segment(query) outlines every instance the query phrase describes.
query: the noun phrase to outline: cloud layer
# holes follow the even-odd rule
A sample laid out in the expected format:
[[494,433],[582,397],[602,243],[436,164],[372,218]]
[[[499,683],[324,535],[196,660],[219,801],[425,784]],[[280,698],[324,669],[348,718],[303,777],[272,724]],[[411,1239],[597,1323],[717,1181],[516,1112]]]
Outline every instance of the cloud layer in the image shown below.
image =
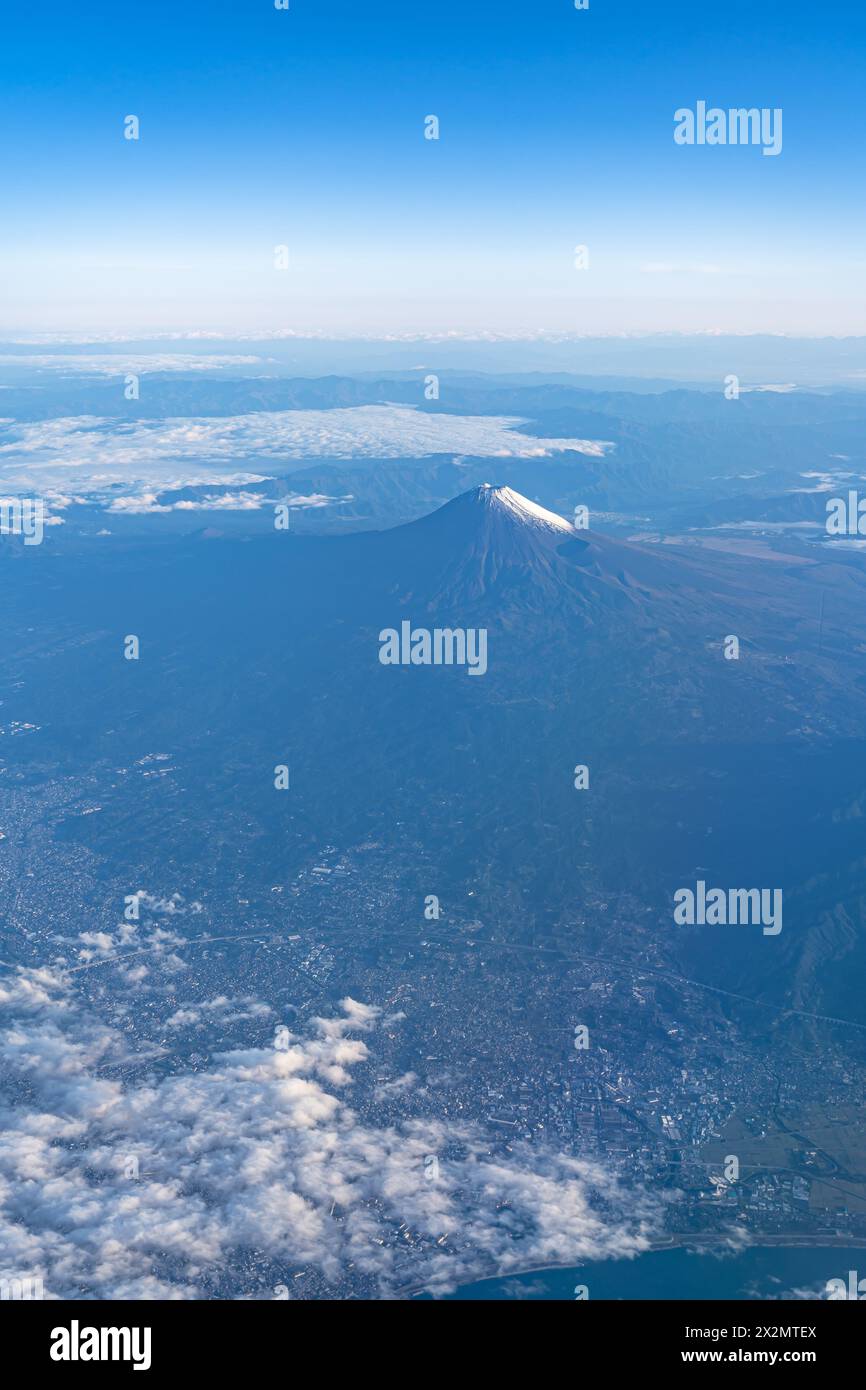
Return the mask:
[[[335,1017],[316,1019],[302,1036],[278,1026],[250,1001],[213,1000],[215,1016],[239,1004],[262,1045],[222,1053],[199,1071],[190,1062],[170,1074],[126,1084],[109,1073],[126,1049],[121,1034],[92,1015],[78,1000],[69,977],[45,970],[23,970],[0,978],[0,1051],[5,1079],[0,1120],[0,1277],[42,1277],[47,1297],[134,1298],[274,1297],[276,1285],[302,1268],[314,1269],[336,1293],[345,1292],[348,1266],[374,1297],[394,1297],[420,1287],[443,1293],[458,1282],[532,1266],[635,1254],[646,1246],[660,1216],[656,1200],[625,1189],[603,1168],[560,1154],[516,1144],[504,1158],[473,1127],[431,1118],[379,1126],[363,1120],[348,1101],[373,1049],[380,1010],[347,998]],[[174,1031],[190,1020],[174,1015]],[[262,1276],[251,1274],[250,1251]]]
[[278,466],[302,458],[405,457],[454,454],[482,457],[540,457],[568,449],[601,459],[609,446],[602,442],[574,438],[543,439],[520,433],[518,418],[426,413],[406,406],[374,405],[341,409],[262,412],[230,417],[123,421],[82,416],[35,422],[0,421],[0,490],[12,493],[102,495],[109,489],[141,491],[142,487],[172,487],[218,481],[241,484],[281,471]]
[[111,377],[128,374],[142,375],[159,372],[203,372],[210,373],[222,368],[264,365],[263,358],[242,354],[223,354],[201,355],[167,352],[162,353],[100,354],[71,353],[59,354],[22,354],[0,353],[0,372],[4,368],[49,371],[68,376],[90,375]]

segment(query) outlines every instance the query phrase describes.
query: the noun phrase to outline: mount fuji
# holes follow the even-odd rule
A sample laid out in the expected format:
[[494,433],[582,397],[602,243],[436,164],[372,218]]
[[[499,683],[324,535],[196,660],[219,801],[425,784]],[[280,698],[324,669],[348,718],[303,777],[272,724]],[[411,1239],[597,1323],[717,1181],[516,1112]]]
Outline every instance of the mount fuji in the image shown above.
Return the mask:
[[[724,987],[843,1012],[850,964],[866,954],[853,936],[866,883],[859,826],[866,800],[859,741],[866,716],[866,690],[851,674],[851,652],[866,648],[866,575],[844,551],[756,555],[704,546],[633,543],[582,530],[508,487],[485,485],[464,493],[421,519],[388,530],[339,536],[203,536],[160,547],[104,539],[97,550],[77,543],[45,550],[38,576],[31,562],[12,565],[4,635],[28,704],[7,690],[10,713],[40,727],[40,773],[59,783],[83,762],[107,768],[98,814],[64,822],[63,834],[107,855],[130,883],[143,874],[135,849],[140,840],[183,881],[204,881],[217,894],[238,866],[272,884],[299,870],[322,845],[388,844],[395,863],[430,862],[430,875],[456,895],[486,884],[488,911],[516,941],[542,929],[567,942],[588,901],[617,902],[617,946],[676,960]],[[685,934],[672,923],[673,891],[701,879],[724,885],[764,885],[785,891],[785,927],[774,950],[755,951],[751,935],[716,937]],[[454,667],[381,665],[379,633],[408,623],[426,628],[486,629],[487,667],[472,681]],[[149,765],[155,749],[172,753],[176,774],[148,778],[133,799],[116,770]],[[584,929],[584,944],[608,948],[608,918],[596,912]],[[141,665],[119,658],[119,633],[141,637]],[[275,796],[273,767],[291,765],[291,796]],[[575,765],[590,768],[590,790],[574,788]],[[739,660],[725,660],[725,639],[739,640]],[[7,758],[28,741],[12,739]]]
[[586,621],[594,622],[604,607],[617,606],[667,590],[671,594],[688,575],[688,566],[678,574],[676,564],[654,550],[611,539],[591,530],[577,530],[571,522],[508,487],[486,483],[459,496],[421,519],[365,539],[369,547],[375,544],[406,598],[422,602],[425,607],[475,610],[479,605],[494,608],[502,621],[515,611],[581,610]]

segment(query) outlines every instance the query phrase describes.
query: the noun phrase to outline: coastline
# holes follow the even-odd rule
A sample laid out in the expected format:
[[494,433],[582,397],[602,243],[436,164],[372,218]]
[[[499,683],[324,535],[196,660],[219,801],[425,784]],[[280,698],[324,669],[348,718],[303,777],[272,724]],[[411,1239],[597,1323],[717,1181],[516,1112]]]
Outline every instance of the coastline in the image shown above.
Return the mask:
[[[732,1243],[730,1237],[715,1233],[701,1234],[678,1233],[649,1242],[644,1249],[619,1258],[632,1262],[644,1255],[679,1249],[697,1253],[717,1247],[726,1248],[734,1256],[764,1249],[866,1249],[866,1237],[846,1237],[835,1235],[816,1237],[805,1237],[794,1235],[762,1235],[739,1246]],[[589,1260],[584,1264],[577,1264],[573,1261],[535,1265],[488,1275],[460,1284],[457,1288],[468,1288],[484,1283],[565,1271],[571,1269],[583,1269],[595,1263],[601,1264],[612,1263],[616,1257],[607,1256],[597,1261]],[[430,1292],[426,1287],[415,1287],[401,1292],[398,1296],[413,1298]]]

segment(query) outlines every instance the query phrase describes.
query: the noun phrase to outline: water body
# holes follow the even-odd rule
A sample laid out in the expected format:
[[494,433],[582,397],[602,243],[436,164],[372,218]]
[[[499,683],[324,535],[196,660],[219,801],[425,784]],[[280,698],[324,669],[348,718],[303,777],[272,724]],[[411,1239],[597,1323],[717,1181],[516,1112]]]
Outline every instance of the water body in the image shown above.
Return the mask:
[[475,1283],[460,1288],[450,1298],[458,1300],[498,1300],[503,1299],[574,1300],[576,1285],[587,1285],[589,1299],[628,1300],[654,1299],[675,1300],[722,1300],[826,1298],[826,1283],[831,1278],[847,1279],[851,1269],[866,1277],[866,1249],[835,1247],[795,1248],[754,1248],[738,1253],[676,1249],[652,1251],[631,1260],[604,1261],[573,1268],[540,1270]]

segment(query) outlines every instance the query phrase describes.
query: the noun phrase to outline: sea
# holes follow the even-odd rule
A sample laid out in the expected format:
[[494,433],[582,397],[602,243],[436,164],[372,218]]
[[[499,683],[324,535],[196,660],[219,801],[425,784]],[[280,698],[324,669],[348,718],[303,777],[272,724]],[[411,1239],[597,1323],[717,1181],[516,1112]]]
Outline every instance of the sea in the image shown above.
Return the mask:
[[569,1268],[537,1269],[467,1284],[446,1297],[457,1300],[574,1300],[578,1298],[614,1300],[751,1300],[828,1299],[827,1283],[832,1279],[842,1279],[852,1290],[863,1279],[861,1298],[866,1298],[866,1249],[851,1247],[754,1247],[736,1252],[718,1248],[700,1250],[677,1248],[648,1251],[631,1259],[607,1260]]

